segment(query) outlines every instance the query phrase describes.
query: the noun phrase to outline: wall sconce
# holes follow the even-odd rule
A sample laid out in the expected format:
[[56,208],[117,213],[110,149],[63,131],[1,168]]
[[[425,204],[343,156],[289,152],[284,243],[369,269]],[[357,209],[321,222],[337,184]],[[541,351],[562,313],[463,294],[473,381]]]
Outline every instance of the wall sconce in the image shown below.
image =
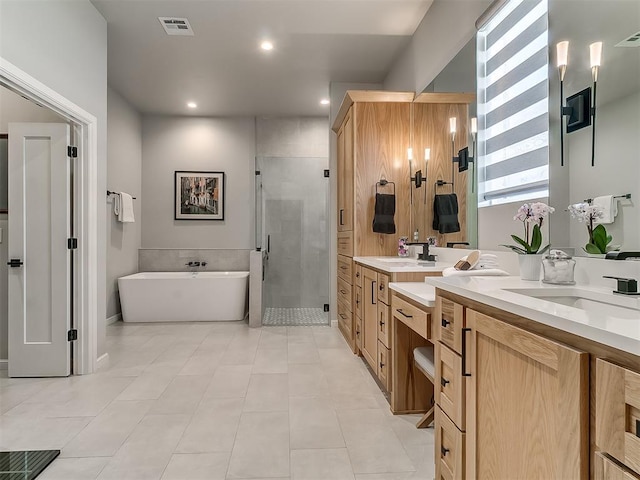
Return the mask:
[[[461,173],[469,169],[469,163],[474,163],[474,157],[476,149],[477,129],[477,118],[475,117],[471,118],[471,124],[472,150],[470,155],[468,146],[459,150],[457,155],[455,155],[455,136],[457,132],[457,120],[454,116],[449,119],[450,130],[452,145],[452,182],[446,182],[442,180],[438,180],[436,183],[437,186],[442,186],[448,184],[454,185],[453,179],[455,173],[455,169],[453,164],[458,163],[458,172]],[[472,192],[475,192],[475,176],[472,169]]]
[[[415,176],[411,176],[412,165],[413,159],[413,148],[408,148],[407,152],[407,156],[409,161],[410,169],[410,181],[415,184],[415,188],[420,188],[424,180],[426,180],[426,175],[424,178],[421,170],[416,171]],[[425,171],[426,173],[426,168]]]
[[[564,80],[568,64],[568,55],[569,41],[563,41],[556,44],[557,63],[560,79],[560,126],[561,166],[564,166],[564,135],[565,131],[564,118],[567,117],[566,126],[566,133],[570,133],[588,126],[592,125],[592,152],[591,165],[595,166],[595,127],[596,105],[596,91],[598,71],[601,63],[602,42],[596,42],[590,45],[590,54],[593,85],[567,98],[564,105]],[[591,97],[593,90],[593,103]]]

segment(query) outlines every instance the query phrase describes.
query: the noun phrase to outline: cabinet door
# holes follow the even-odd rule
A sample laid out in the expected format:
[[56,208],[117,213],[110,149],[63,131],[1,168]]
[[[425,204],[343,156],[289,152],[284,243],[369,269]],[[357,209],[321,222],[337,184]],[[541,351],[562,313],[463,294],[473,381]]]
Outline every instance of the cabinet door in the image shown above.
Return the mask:
[[468,375],[466,389],[467,398],[466,415],[466,453],[465,470],[467,478],[504,478],[587,479],[589,473],[588,354],[573,349],[467,308],[466,321],[469,328],[462,331],[462,373]]
[[353,180],[354,176],[353,141],[353,124],[351,110],[345,118],[342,126],[338,133],[337,139],[338,161],[338,232],[353,230]]
[[392,383],[391,374],[392,370],[391,359],[391,354],[389,349],[380,342],[378,342],[377,353],[378,364],[377,367],[377,374],[380,381],[386,391],[390,391]]
[[377,325],[378,323],[378,340],[388,348],[391,348],[391,328],[390,307],[379,301],[378,300],[377,310],[378,320]]
[[389,276],[378,272],[378,300],[382,302],[387,305],[390,305],[390,297],[388,285],[389,281]]
[[640,374],[630,370],[600,359],[596,359],[596,425],[595,429],[596,445],[600,451],[604,452],[636,471],[640,474]]
[[376,272],[367,268],[362,268],[363,282],[363,303],[362,310],[363,314],[362,337],[362,354],[374,371],[377,371],[377,276]]
[[435,411],[435,448],[436,480],[460,480],[464,478],[465,434],[461,432],[440,408],[436,406]]
[[636,476],[628,470],[616,464],[600,452],[596,452],[594,458],[594,472],[593,476],[594,480],[637,480],[638,477]]

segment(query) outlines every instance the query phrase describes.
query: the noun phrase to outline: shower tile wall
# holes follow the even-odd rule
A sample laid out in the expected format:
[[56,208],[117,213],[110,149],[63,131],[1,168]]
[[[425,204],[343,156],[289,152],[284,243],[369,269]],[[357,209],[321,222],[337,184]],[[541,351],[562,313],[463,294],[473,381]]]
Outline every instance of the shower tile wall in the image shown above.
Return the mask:
[[177,271],[189,271],[189,267],[185,265],[190,261],[202,261],[207,262],[206,267],[200,267],[199,271],[249,271],[249,258],[250,250],[242,249],[165,249],[139,249],[139,271],[143,272],[162,271],[166,272]]
[[322,308],[324,303],[329,303],[329,265],[327,212],[328,180],[322,174],[328,163],[327,158],[262,158],[262,173],[264,208],[264,236],[270,235],[270,251],[265,277],[265,302],[267,307],[311,307]]

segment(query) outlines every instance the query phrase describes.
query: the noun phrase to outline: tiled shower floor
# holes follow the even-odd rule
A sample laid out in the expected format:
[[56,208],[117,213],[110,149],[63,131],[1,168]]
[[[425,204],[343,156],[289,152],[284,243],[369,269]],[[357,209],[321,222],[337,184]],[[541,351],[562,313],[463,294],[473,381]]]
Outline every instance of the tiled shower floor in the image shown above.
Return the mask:
[[328,325],[328,314],[321,308],[266,308],[265,314],[263,320],[263,325],[274,326],[307,326]]

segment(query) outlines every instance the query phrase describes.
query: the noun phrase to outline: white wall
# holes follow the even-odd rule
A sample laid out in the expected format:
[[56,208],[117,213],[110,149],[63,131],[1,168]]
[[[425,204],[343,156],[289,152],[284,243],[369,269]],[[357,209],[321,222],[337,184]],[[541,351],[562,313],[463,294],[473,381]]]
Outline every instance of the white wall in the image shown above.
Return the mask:
[[[570,169],[569,181],[570,203],[580,202],[585,199],[603,195],[617,195],[631,193],[632,199],[618,202],[619,212],[613,224],[604,226],[613,237],[612,244],[621,244],[623,250],[636,251],[640,250],[640,166],[638,155],[640,148],[640,91],[629,96],[598,107],[596,122],[596,146],[595,167],[591,167],[591,128],[587,128],[571,133],[565,137],[567,147],[565,159]],[[570,242],[578,253],[587,242],[588,236],[585,225],[572,219],[570,223]]]
[[[56,114],[48,109],[40,107],[3,87],[0,87],[0,133],[8,133],[8,123],[13,122],[63,122],[64,120]],[[7,284],[8,268],[6,264],[8,260],[8,214],[0,214],[0,228],[2,232],[2,240],[0,244],[0,359],[7,359],[8,353],[8,288]],[[3,163],[7,160],[4,156],[5,152],[0,153]],[[6,189],[7,185],[2,186]]]
[[329,130],[328,117],[258,117],[256,123],[256,154],[260,157],[329,157],[329,145],[327,135]]
[[[106,188],[107,140],[107,25],[104,19],[88,0],[64,1],[24,0],[1,0],[0,5],[0,57],[9,61],[47,86],[96,117],[98,122],[98,191],[103,193]],[[99,210],[97,219],[98,229],[98,254],[97,277],[98,292],[97,307],[98,328],[97,351],[98,357],[105,352],[105,295],[99,294],[105,291],[106,269],[106,226],[104,211]]]
[[135,223],[120,223],[113,213],[113,197],[107,199],[106,206],[107,227],[106,312],[107,318],[112,318],[121,312],[117,284],[118,277],[137,272],[138,266],[138,250],[141,245],[141,219],[142,190],[141,179],[142,157],[142,124],[140,114],[116,92],[109,87],[108,92],[108,147],[107,188],[112,191],[123,191],[135,196],[134,207]]
[[465,45],[476,34],[475,23],[490,4],[491,0],[435,0],[431,6],[428,12],[416,30],[407,48],[399,57],[384,80],[384,90],[409,91],[421,92]]
[[[254,185],[255,131],[255,118],[207,118],[185,117],[144,116],[142,126],[142,248],[228,248],[249,249],[254,247],[254,222],[253,217]],[[224,171],[226,175],[225,221],[174,220],[174,174],[175,170]]]

